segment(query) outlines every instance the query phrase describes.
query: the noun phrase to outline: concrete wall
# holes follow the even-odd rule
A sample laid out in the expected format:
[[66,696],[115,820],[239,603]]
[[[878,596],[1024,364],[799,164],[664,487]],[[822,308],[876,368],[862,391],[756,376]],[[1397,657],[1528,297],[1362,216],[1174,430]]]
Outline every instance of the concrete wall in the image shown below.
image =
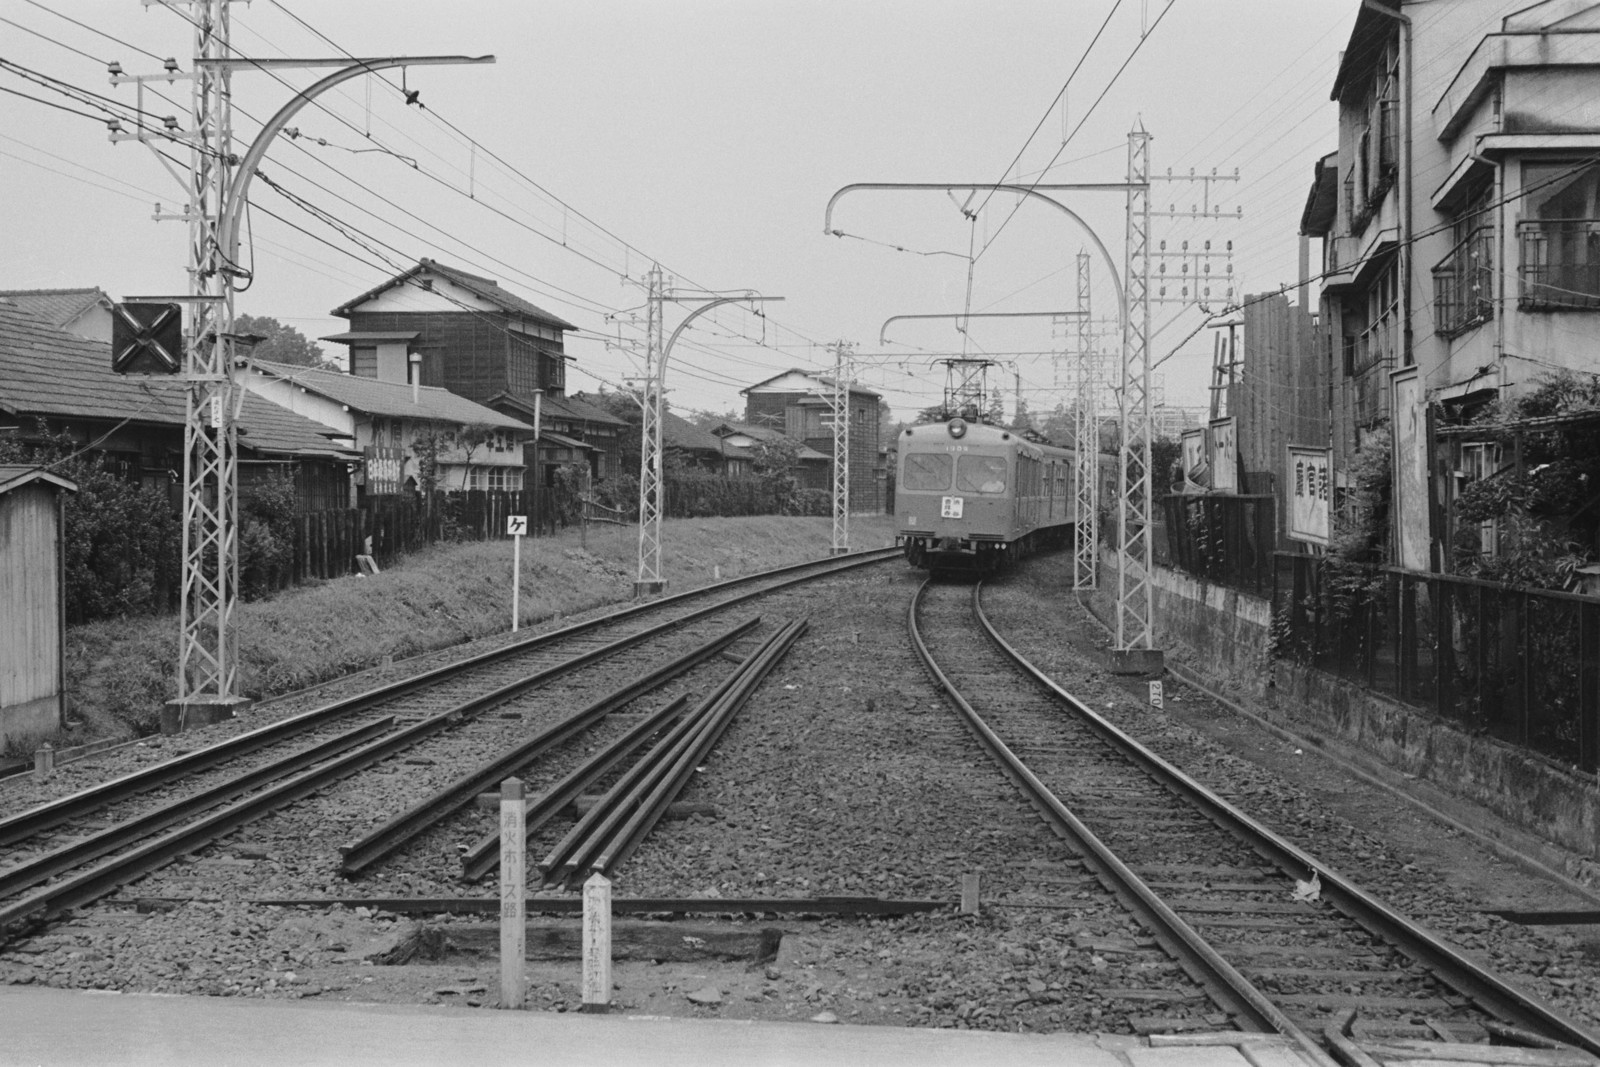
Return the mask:
[[[1247,700],[1258,712],[1290,729],[1308,727],[1357,745],[1393,767],[1472,801],[1576,855],[1600,861],[1600,783],[1592,776],[1571,772],[1539,756],[1490,738],[1470,735],[1423,710],[1395,702],[1324,672],[1268,658],[1272,605],[1263,599],[1205,583],[1178,572],[1158,567],[1153,577],[1157,639],[1170,659],[1216,688]],[[1115,557],[1107,555],[1104,573],[1114,574]]]

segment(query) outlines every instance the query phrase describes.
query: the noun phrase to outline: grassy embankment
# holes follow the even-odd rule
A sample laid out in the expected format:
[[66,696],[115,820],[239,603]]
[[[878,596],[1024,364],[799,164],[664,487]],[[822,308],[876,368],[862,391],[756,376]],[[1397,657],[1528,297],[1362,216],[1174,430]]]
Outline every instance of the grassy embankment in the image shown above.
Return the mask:
[[[236,614],[240,651],[240,688],[247,696],[266,698],[375,665],[387,654],[398,659],[509,630],[513,544],[501,542],[435,546],[407,557],[377,577],[349,577],[292,588],[268,600],[240,605]],[[176,616],[103,621],[68,629],[66,670],[72,718],[81,722],[64,743],[153,732],[162,703],[175,695]],[[832,521],[824,518],[757,517],[668,520],[662,527],[662,573],[672,593],[711,583],[718,569],[723,578],[828,555]],[[630,599],[637,566],[637,528],[604,526],[590,529],[585,550],[576,529],[523,543],[520,615],[523,626]],[[892,517],[874,516],[851,519],[851,543],[858,551],[893,543]]]

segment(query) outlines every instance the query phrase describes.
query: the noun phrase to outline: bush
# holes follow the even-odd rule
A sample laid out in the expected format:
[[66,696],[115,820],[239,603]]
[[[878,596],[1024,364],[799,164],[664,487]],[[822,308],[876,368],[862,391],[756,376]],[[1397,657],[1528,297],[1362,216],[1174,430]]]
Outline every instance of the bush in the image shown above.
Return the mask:
[[240,491],[238,541],[240,598],[246,600],[261,599],[289,584],[294,548],[294,520],[298,504],[293,477],[282,474],[272,474]]
[[178,518],[164,488],[142,485],[110,467],[103,453],[79,453],[77,443],[67,434],[52,434],[41,420],[30,440],[15,437],[0,438],[0,462],[40,465],[77,484],[78,491],[67,496],[65,504],[65,596],[68,623],[164,611],[176,601],[181,547]]

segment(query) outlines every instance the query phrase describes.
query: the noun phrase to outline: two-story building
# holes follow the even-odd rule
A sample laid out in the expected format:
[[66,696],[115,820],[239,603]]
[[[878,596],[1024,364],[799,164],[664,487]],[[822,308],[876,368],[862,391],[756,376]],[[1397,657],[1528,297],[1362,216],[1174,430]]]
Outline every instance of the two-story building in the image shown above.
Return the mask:
[[1552,369],[1596,371],[1600,346],[1600,4],[1589,0],[1455,0],[1437,5],[1377,0],[1361,5],[1332,90],[1340,112],[1338,149],[1317,161],[1301,232],[1322,239],[1321,350],[1332,377],[1332,438],[1336,483],[1343,484],[1354,451],[1370,433],[1387,428],[1394,440],[1395,561],[1410,570],[1444,569],[1449,562],[1447,515],[1456,495],[1473,479],[1493,474],[1507,461],[1495,444],[1456,430],[1490,400],[1517,396]]
[[468,489],[521,490],[525,466],[520,438],[532,433],[532,426],[439,388],[301,366],[253,360],[241,381],[250,392],[332,431],[333,440],[365,456],[359,493],[365,497],[431,489],[449,491]]
[[415,266],[331,311],[349,321],[350,331],[322,339],[348,345],[353,376],[407,384],[415,376],[421,385],[445,389],[529,427],[520,443],[532,444],[534,422],[538,420],[539,440],[522,466],[541,484],[551,484],[556,466],[569,462],[588,462],[595,478],[606,478],[617,469],[620,420],[597,408],[567,396],[564,335],[577,327],[501,287],[496,281],[424,258]]
[[[829,459],[820,469],[808,463],[801,467],[808,480],[803,483],[808,488],[831,488],[834,439],[832,400],[835,387],[834,379],[795,368],[741,390],[746,399],[746,426],[776,431]],[[885,508],[887,474],[880,446],[880,394],[852,384],[849,388],[849,490],[851,511],[859,513],[881,513]]]

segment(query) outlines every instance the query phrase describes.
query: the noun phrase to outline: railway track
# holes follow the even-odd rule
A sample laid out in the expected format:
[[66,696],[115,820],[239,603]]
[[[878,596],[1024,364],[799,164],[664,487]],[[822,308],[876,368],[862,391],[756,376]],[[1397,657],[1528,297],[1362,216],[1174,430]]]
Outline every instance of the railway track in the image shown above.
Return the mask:
[[[716,620],[731,609],[775,591],[894,558],[887,550],[787,567],[609,613],[599,618],[487,651],[343,698],[69,796],[0,819],[0,842],[13,862],[0,869],[0,932],[17,929],[95,899],[239,828],[372,767],[394,779],[400,759],[406,773],[389,793],[412,800],[458,778],[461,765],[481,767],[528,741],[530,733],[543,743],[523,752],[529,760],[593,728],[599,731],[609,713],[715,656],[749,631],[753,620],[730,631]],[[586,673],[626,678],[628,683],[573,715],[568,709],[604,681],[582,681]],[[455,809],[440,804],[375,851],[400,846]]]
[[1034,669],[1004,642],[981,614],[980,588],[929,582],[914,597],[908,621],[920,655],[986,749],[1052,827],[1078,851],[1086,873],[1128,905],[1151,936],[1241,1030],[1273,1030],[1294,1038],[1309,1054],[1324,1055],[1320,1038],[1336,1044],[1339,1029],[1355,1011],[1366,1035],[1397,1040],[1479,1041],[1507,1025],[1600,1054],[1600,1040],[1486,970],[1149,752]]

